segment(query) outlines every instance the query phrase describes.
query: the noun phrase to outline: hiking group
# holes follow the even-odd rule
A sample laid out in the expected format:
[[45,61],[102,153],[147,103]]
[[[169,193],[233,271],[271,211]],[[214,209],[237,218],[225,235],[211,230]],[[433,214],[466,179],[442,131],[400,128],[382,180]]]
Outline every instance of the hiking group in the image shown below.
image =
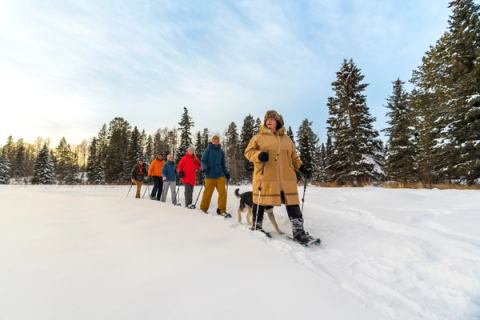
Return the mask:
[[[252,230],[263,231],[263,220],[264,212],[276,206],[285,205],[292,227],[292,234],[295,241],[306,244],[314,240],[304,229],[302,212],[300,206],[296,171],[301,173],[305,179],[310,179],[309,173],[303,165],[296,151],[294,143],[286,133],[282,116],[276,111],[271,110],[266,112],[263,124],[256,135],[252,137],[244,152],[244,156],[254,165],[252,194],[253,192],[253,219]],[[225,163],[225,154],[221,147],[219,136],[213,136],[207,148],[203,153],[200,161],[196,156],[193,147],[189,147],[176,167],[172,153],[168,154],[166,163],[161,154],[157,154],[148,169],[143,158],[139,158],[137,163],[132,169],[132,183],[136,185],[136,198],[140,198],[140,190],[146,176],[151,177],[154,184],[149,198],[165,202],[169,188],[173,205],[177,205],[177,193],[176,188],[177,174],[184,189],[185,207],[192,208],[197,206],[193,202],[193,192],[196,181],[197,172],[201,170],[204,180],[203,186],[204,190],[199,209],[204,213],[208,213],[213,192],[217,189],[218,197],[216,214],[228,217],[232,217],[227,211],[227,189],[230,176]]]

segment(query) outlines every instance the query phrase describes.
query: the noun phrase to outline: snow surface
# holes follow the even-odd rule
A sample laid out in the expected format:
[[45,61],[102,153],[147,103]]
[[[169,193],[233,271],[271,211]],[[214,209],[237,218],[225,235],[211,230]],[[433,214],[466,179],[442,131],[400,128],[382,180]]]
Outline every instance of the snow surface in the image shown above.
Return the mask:
[[[305,248],[277,234],[270,240],[231,219],[211,215],[145,199],[124,198],[129,186],[0,186],[0,320],[39,319],[288,319],[381,319],[480,320],[480,192],[465,190],[417,190],[366,188],[308,188],[304,212],[306,229],[324,240],[321,247]],[[290,225],[284,208],[276,208],[277,221],[284,231],[290,232]],[[238,203],[230,186],[228,209],[234,214]],[[270,222],[265,218],[264,228],[270,229]],[[210,212],[216,208],[214,196]]]

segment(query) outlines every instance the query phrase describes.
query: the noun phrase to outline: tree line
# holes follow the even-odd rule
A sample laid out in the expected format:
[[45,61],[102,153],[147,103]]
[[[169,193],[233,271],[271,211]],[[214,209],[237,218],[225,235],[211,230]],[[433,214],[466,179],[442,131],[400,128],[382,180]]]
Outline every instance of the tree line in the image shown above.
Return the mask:
[[[327,139],[321,143],[312,128],[313,122],[306,118],[295,133],[289,125],[286,132],[296,144],[299,155],[312,176],[312,182],[340,185],[362,185],[382,182],[419,183],[429,186],[440,183],[480,184],[480,7],[471,0],[456,0],[449,3],[452,12],[445,32],[423,57],[421,65],[412,72],[410,93],[406,91],[405,82],[398,78],[392,82],[392,92],[386,99],[388,127],[383,130],[388,138],[385,145],[379,137],[379,131],[374,128],[375,118],[371,116],[365,93],[367,85],[361,70],[352,59],[344,60],[332,84],[332,94],[328,99]],[[184,155],[188,146],[194,146],[199,157],[208,145],[210,132],[207,128],[192,134],[194,122],[185,107],[177,127],[159,129],[152,134],[131,126],[127,120],[119,117],[104,125],[96,136],[78,146],[70,146],[64,137],[56,148],[48,149],[49,142],[39,139],[33,144],[27,144],[21,139],[15,142],[10,136],[0,152],[0,183],[8,183],[11,178],[33,183],[86,183],[95,184],[128,183],[132,166],[141,155],[149,162],[154,155],[172,153],[177,161]],[[234,121],[229,124],[223,136],[223,146],[233,183],[248,183],[251,179],[253,167],[243,156],[243,151],[253,135],[257,133],[263,121],[247,114],[240,129]]]

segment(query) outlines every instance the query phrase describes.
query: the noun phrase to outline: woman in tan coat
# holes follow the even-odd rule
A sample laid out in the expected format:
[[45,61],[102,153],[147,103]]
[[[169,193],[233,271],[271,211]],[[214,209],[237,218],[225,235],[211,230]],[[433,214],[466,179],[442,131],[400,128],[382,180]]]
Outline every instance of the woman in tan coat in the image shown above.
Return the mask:
[[286,205],[287,212],[292,224],[293,236],[296,241],[305,244],[313,240],[304,230],[302,213],[299,206],[299,201],[296,170],[300,171],[304,176],[308,174],[297,154],[295,146],[289,136],[285,132],[283,117],[275,111],[267,111],[264,119],[264,123],[261,127],[258,134],[251,139],[244,153],[245,157],[254,164],[253,189],[253,219],[254,223],[252,229],[263,231],[262,226],[263,216],[265,209],[274,206]]

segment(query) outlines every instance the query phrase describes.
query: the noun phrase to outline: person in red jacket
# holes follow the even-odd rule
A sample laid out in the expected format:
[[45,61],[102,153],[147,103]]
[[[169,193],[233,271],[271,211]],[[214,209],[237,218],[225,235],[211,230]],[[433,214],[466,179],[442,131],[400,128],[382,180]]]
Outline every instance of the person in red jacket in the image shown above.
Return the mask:
[[196,172],[200,170],[200,162],[198,158],[194,154],[194,147],[189,147],[186,154],[180,161],[177,166],[177,170],[181,178],[181,182],[184,186],[185,204],[186,207],[189,207],[192,203],[193,189],[196,182]]

